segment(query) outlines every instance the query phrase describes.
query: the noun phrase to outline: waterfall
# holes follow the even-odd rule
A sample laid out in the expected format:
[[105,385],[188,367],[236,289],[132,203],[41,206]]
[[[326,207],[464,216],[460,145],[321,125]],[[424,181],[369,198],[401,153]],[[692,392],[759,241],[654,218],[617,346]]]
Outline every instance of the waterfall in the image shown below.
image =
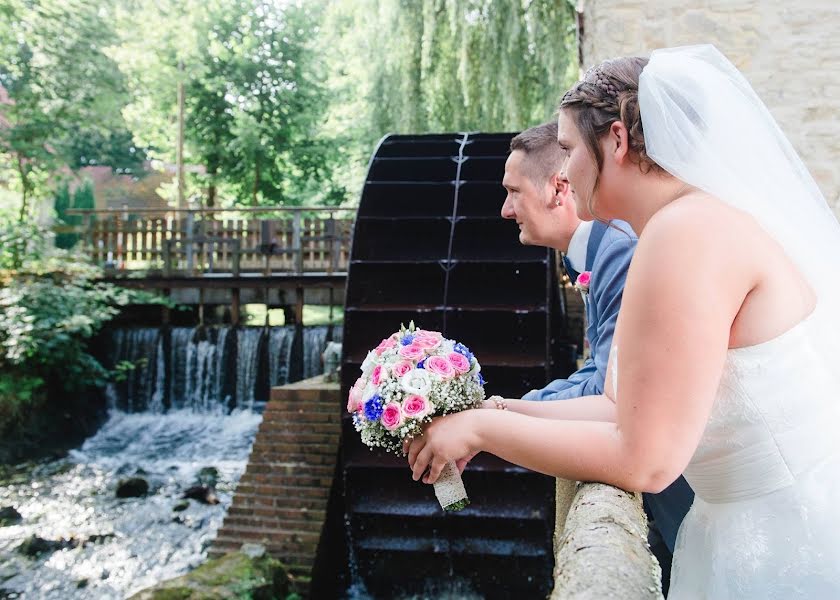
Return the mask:
[[269,339],[269,381],[271,386],[283,385],[288,383],[289,367],[292,354],[292,345],[295,329],[292,325],[285,327],[275,327],[270,330]]
[[236,407],[241,408],[252,408],[255,400],[256,377],[259,364],[259,356],[258,351],[262,337],[263,329],[244,328],[237,330],[236,393]]
[[171,406],[176,408],[182,405],[183,399],[187,397],[192,374],[192,363],[191,359],[194,352],[189,351],[195,330],[191,328],[178,327],[171,330],[169,396]]
[[307,328],[304,331],[303,370],[303,378],[306,379],[317,375],[323,372],[323,367],[321,355],[326,346],[327,326],[316,326]]
[[[268,400],[267,391],[272,386],[283,385],[290,382],[290,366],[294,363],[302,366],[302,377],[307,378],[320,374],[323,368],[321,355],[326,345],[329,326],[303,327],[302,351],[294,356],[296,328],[292,326],[274,327],[204,327],[140,328],[116,328],[111,331],[109,350],[109,365],[130,364],[131,368],[123,368],[123,379],[110,384],[107,393],[111,407],[125,412],[161,414],[171,410],[183,409],[203,414],[225,413],[235,408],[246,409]],[[342,330],[339,324],[333,328],[333,339],[340,342]]]
[[121,374],[117,381],[110,384],[107,392],[111,407],[132,412],[156,405],[161,398],[159,392],[162,381],[165,375],[162,365],[162,338],[158,328],[133,328],[115,330],[111,339],[113,366],[121,369]]

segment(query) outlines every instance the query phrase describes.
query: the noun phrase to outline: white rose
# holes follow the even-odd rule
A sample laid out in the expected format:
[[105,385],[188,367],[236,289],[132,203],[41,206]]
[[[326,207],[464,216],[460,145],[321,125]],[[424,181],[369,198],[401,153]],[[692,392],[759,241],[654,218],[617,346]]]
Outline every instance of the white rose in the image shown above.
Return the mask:
[[424,369],[418,369],[414,368],[403,376],[400,380],[401,385],[404,391],[410,394],[417,394],[427,398],[432,386],[432,376]]
[[374,351],[369,351],[361,366],[361,370],[365,375],[369,375],[369,374],[375,366],[377,362],[378,358]]
[[363,391],[363,397],[362,401],[363,403],[370,399],[373,395],[377,393],[377,387],[373,386],[372,382],[369,382]]

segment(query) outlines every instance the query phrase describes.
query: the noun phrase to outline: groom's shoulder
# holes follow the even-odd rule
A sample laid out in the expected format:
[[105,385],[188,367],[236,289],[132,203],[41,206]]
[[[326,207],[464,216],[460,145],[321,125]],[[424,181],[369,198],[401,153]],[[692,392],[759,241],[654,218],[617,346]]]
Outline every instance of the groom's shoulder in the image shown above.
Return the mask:
[[617,254],[632,254],[638,242],[638,238],[630,226],[630,225],[623,221],[615,220],[608,225],[598,224],[605,228],[601,241],[596,252],[596,261],[608,255],[613,257]]
[[605,229],[592,264],[592,271],[600,275],[592,281],[597,280],[595,287],[600,288],[607,287],[611,288],[616,286],[623,287],[623,283],[637,245],[638,239],[629,225],[621,221],[612,221],[611,226]]
[[630,242],[636,242],[638,238],[629,223],[619,220],[612,220],[609,225],[603,225],[606,229],[604,236],[604,240],[622,240]]

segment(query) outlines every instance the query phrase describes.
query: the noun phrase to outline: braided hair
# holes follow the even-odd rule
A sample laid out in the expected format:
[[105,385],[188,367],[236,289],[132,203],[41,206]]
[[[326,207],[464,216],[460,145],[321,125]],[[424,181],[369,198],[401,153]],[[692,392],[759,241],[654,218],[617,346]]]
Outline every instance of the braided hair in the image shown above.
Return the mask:
[[662,169],[647,156],[638,98],[639,77],[649,59],[641,57],[624,57],[607,60],[589,69],[580,81],[567,91],[560,103],[558,111],[566,111],[575,123],[598,168],[598,176],[587,203],[593,215],[591,203],[603,165],[604,157],[599,141],[609,130],[613,122],[622,121],[628,132],[628,141],[631,159],[636,161],[643,173]]

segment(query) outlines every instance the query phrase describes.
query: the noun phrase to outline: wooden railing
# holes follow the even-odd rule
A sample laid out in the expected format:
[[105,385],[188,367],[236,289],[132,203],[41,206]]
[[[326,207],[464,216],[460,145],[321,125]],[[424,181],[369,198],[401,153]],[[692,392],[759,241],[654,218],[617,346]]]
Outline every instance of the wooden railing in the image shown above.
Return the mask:
[[266,274],[341,273],[347,270],[354,212],[356,208],[286,207],[279,208],[209,209],[134,209],[72,210],[69,214],[82,216],[82,224],[69,229],[81,236],[81,246],[94,262],[107,268],[122,271],[142,271],[166,276],[259,273]]
[[556,511],[554,588],[549,600],[600,600],[604,598],[619,598],[631,600],[662,600],[661,569],[647,542],[648,527],[640,496],[603,483],[581,483],[558,479]]

